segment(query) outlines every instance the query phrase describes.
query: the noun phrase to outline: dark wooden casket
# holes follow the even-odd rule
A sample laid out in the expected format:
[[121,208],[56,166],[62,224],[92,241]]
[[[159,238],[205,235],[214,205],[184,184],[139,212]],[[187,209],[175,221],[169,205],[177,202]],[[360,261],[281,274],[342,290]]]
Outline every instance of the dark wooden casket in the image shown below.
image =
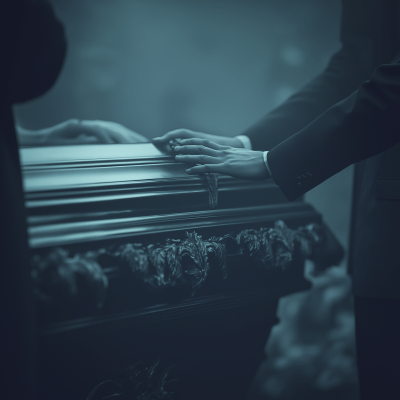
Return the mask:
[[323,267],[339,263],[343,250],[321,222],[321,217],[312,207],[300,200],[289,204],[273,181],[251,182],[218,176],[218,205],[210,208],[210,186],[206,177],[191,177],[185,174],[185,166],[162,154],[150,143],[130,145],[96,145],[21,149],[21,156],[28,217],[30,244],[33,256],[33,277],[38,301],[39,341],[39,399],[75,400],[112,398],[137,399],[168,398],[167,392],[173,392],[176,399],[243,399],[264,356],[264,348],[272,326],[278,322],[276,316],[277,302],[281,296],[310,288],[310,283],[303,278],[304,261],[308,257]]

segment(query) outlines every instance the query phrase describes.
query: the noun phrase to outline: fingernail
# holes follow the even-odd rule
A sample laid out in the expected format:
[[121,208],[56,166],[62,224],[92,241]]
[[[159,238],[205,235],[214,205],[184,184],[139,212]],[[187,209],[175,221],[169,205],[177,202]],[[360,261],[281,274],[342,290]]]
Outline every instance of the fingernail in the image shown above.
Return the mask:
[[153,138],[153,141],[158,141],[162,138],[159,137],[155,137],[157,138]]
[[174,151],[177,151],[181,149],[181,146],[175,146],[174,149]]

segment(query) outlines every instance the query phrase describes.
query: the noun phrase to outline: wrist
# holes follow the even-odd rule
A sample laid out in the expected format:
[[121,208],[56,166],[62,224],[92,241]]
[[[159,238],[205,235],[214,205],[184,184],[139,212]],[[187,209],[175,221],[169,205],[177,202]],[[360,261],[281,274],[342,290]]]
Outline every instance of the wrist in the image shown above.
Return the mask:
[[45,132],[42,131],[44,130],[30,130],[23,128],[19,126],[16,126],[16,130],[19,144],[21,146],[39,146],[44,144],[47,136]]
[[265,166],[268,172],[269,177],[272,177],[272,173],[270,167],[268,163],[268,157],[267,159],[268,151],[264,151],[263,154],[263,158]]

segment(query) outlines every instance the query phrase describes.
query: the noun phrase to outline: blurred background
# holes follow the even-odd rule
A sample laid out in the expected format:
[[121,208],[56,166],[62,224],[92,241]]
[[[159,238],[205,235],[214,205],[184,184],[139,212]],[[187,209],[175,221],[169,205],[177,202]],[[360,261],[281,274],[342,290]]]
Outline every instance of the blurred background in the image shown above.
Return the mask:
[[[53,88],[42,97],[15,107],[15,116],[19,125],[28,129],[46,128],[71,118],[118,122],[150,139],[173,129],[183,128],[230,136],[238,135],[323,70],[334,52],[340,48],[339,35],[341,0],[50,0],[66,29],[68,53],[61,75]],[[261,366],[251,391],[251,399],[318,400],[333,399],[352,400],[358,398],[354,342],[354,322],[350,292],[351,280],[346,275],[346,259],[342,265],[332,268],[319,277],[309,277],[313,284],[312,291],[292,295],[281,299],[278,312],[281,322],[276,325],[266,346],[268,360]],[[308,193],[304,198],[318,210],[343,246],[348,249],[353,168],[349,167]]]

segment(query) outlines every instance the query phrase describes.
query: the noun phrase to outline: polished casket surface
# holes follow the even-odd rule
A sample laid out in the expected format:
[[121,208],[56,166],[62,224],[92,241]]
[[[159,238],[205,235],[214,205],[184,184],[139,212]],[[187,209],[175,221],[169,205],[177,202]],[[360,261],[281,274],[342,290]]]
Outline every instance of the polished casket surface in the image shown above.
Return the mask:
[[[300,200],[289,204],[272,180],[260,182],[244,181],[225,176],[218,176],[218,205],[210,209],[208,186],[205,178],[189,176],[185,173],[186,166],[163,154],[149,142],[131,145],[93,145],[37,148],[22,148],[20,152],[24,182],[25,198],[28,213],[29,239],[34,261],[46,259],[52,252],[61,251],[73,258],[77,254],[101,254],[96,260],[108,280],[104,304],[87,306],[84,294],[69,304],[68,296],[62,297],[61,290],[48,288],[46,304],[38,300],[40,340],[40,399],[85,399],[96,385],[107,380],[119,381],[126,367],[140,361],[149,365],[159,359],[161,369],[176,365],[170,372],[170,377],[179,379],[171,389],[177,399],[243,399],[258,367],[264,356],[264,347],[271,328],[277,321],[275,316],[277,303],[281,296],[309,288],[310,284],[303,277],[303,259],[294,259],[288,271],[278,268],[262,268],[247,254],[232,249],[227,252],[226,276],[210,273],[204,284],[195,291],[188,285],[156,287],[131,276],[117,258],[106,255],[123,245],[151,246],[173,240],[182,241],[193,232],[205,239],[237,234],[243,230],[271,228],[279,219],[293,230],[311,223],[321,223],[321,216],[309,205]],[[76,287],[82,291],[87,287],[78,283]],[[60,301],[52,304],[52,296]]]

